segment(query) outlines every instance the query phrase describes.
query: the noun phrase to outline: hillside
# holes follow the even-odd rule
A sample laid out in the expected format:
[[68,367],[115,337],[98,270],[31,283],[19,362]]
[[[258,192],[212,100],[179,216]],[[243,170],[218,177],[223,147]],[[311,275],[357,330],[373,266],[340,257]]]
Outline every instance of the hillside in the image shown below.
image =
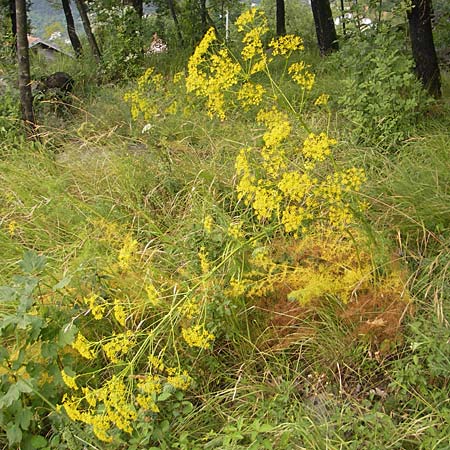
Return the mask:
[[[61,28],[63,31],[63,35],[66,40],[68,38],[67,33],[65,30],[65,17],[60,2],[45,0],[33,0],[30,7],[29,16],[31,23],[33,35],[44,38],[46,27],[57,23],[61,24]],[[82,34],[83,32],[81,21],[77,10],[73,3],[71,4],[72,10],[78,33]]]

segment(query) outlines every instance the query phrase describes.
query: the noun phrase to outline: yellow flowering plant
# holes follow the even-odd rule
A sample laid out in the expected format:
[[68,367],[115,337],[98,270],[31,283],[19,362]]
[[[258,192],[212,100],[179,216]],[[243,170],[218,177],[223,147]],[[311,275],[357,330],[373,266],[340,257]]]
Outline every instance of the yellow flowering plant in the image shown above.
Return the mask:
[[[135,424],[156,419],[171,393],[189,390],[193,381],[189,368],[183,368],[180,358],[212,348],[215,337],[205,326],[205,296],[197,297],[196,292],[201,293],[200,284],[188,287],[187,292],[179,295],[174,281],[162,283],[155,269],[150,276],[148,267],[139,259],[140,245],[133,234],[111,224],[102,224],[103,229],[111,231],[105,239],[109,241],[114,257],[104,263],[102,284],[86,286],[86,294],[75,302],[86,312],[79,315],[66,327],[66,331],[71,330],[74,337],[69,347],[74,359],[70,366],[62,368],[60,375],[68,391],[64,396],[58,408],[72,420],[90,427],[97,439],[105,443],[120,443],[124,435],[133,435]],[[200,272],[208,272],[206,253],[200,249]],[[92,320],[101,325],[91,329],[84,326]],[[213,226],[212,218],[206,218],[207,229]],[[140,289],[136,291],[136,282],[140,285]]]

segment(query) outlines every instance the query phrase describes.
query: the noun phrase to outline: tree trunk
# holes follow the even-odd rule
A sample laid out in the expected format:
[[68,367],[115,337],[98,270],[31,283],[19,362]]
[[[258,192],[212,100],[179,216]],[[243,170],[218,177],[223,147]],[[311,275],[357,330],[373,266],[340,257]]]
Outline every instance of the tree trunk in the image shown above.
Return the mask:
[[16,18],[18,72],[19,78],[19,87],[22,118],[29,134],[33,136],[35,132],[36,128],[33,106],[31,87],[30,71],[29,52],[27,33],[27,23],[26,0],[15,0]]
[[9,12],[11,23],[11,30],[14,41],[14,48],[16,44],[16,42],[15,44],[17,32],[16,19],[16,9],[15,0],[9,0]]
[[12,48],[13,54],[16,50],[17,42],[16,43],[17,37],[17,27],[16,22],[17,24],[16,15],[16,4],[15,0],[9,0],[9,16],[11,20],[11,31],[13,39],[12,42]]
[[83,27],[85,31],[91,51],[97,63],[101,63],[101,54],[97,42],[93,33],[89,18],[87,12],[86,6],[83,0],[75,0],[76,5],[82,20]]
[[429,93],[436,98],[441,98],[441,87],[440,72],[435,48],[433,38],[431,20],[431,0],[412,0],[412,7],[408,14],[409,28],[412,47],[412,51],[415,63],[415,71],[417,76]]
[[180,25],[177,16],[175,7],[174,0],[167,0],[169,9],[173,19],[180,44],[183,46],[184,44],[183,36],[182,35]]
[[80,41],[77,35],[71,10],[69,0],[61,0],[66,20],[67,27],[67,31],[73,48],[76,56],[79,57],[82,51],[82,46]]
[[276,0],[276,35],[278,36],[282,36],[286,34],[285,10],[285,1],[283,0]]
[[340,48],[337,40],[337,36],[330,6],[330,0],[311,0],[311,4],[315,25],[319,49],[322,56],[326,55]]
[[207,17],[206,0],[200,0],[200,6],[201,22],[201,26],[202,36],[206,33],[208,28],[207,23]]

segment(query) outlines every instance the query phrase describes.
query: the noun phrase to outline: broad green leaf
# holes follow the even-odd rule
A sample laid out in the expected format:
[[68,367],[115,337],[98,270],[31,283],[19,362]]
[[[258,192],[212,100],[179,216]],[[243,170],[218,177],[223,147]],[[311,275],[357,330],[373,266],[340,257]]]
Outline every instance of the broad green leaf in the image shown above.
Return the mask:
[[46,446],[48,442],[47,441],[43,436],[32,436],[31,441],[32,446],[33,448],[38,449],[42,448]]
[[68,323],[61,329],[58,335],[58,343],[59,347],[64,347],[64,346],[72,344],[72,342],[74,342],[78,329],[73,323]]
[[16,422],[18,422],[22,430],[28,430],[33,414],[30,408],[23,408],[17,413],[16,418]]
[[12,405],[15,401],[19,399],[20,395],[20,392],[17,386],[17,384],[13,384],[11,385],[10,385],[8,390],[6,394],[1,398],[0,399],[0,408],[8,407]]
[[37,273],[43,270],[47,261],[46,257],[38,255],[37,253],[31,250],[26,250],[22,259],[19,264],[24,273],[28,274]]
[[163,391],[158,397],[158,401],[163,401],[169,399],[172,395],[173,394],[169,391]]
[[33,391],[33,389],[31,385],[23,380],[19,380],[16,384],[17,387],[20,392],[25,393],[29,393]]
[[17,297],[17,290],[8,286],[0,286],[0,302],[13,302]]
[[18,424],[16,424],[11,422],[7,425],[6,429],[6,433],[9,444],[11,446],[15,443],[20,443],[22,439],[22,432]]

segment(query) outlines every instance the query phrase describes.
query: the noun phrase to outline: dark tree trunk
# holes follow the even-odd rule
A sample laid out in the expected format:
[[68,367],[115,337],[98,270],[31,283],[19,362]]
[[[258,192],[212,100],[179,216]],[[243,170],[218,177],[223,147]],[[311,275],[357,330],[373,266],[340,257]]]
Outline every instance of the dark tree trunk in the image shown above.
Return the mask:
[[184,43],[183,37],[182,35],[180,25],[177,16],[175,7],[174,0],[167,0],[168,2],[168,6],[174,22],[179,41],[179,42],[183,47]]
[[9,0],[9,12],[11,23],[11,29],[14,40],[16,39],[17,32],[16,17],[16,9],[15,0]]
[[208,17],[207,18],[206,0],[200,0],[200,5],[201,23],[201,27],[202,35],[204,35],[207,31],[208,27],[207,23]]
[[311,0],[311,4],[315,25],[319,49],[322,56],[326,55],[334,51],[339,49],[338,41],[330,5],[330,0]]
[[140,19],[141,18],[143,17],[143,0],[124,0],[123,3],[125,5],[132,6],[136,12]]
[[82,52],[82,46],[80,41],[76,33],[75,25],[70,6],[69,0],[61,0],[66,20],[67,27],[67,31],[73,48],[76,56],[79,57]]
[[435,48],[433,38],[431,20],[431,0],[412,0],[412,7],[408,14],[409,28],[411,39],[413,58],[414,56],[416,75],[430,94],[436,98],[441,97],[441,87],[440,72]]
[[17,35],[16,14],[16,9],[15,0],[9,0],[8,5],[9,3],[9,13],[11,24],[11,29],[12,37],[11,46],[12,54],[15,54],[17,45]]
[[285,1],[283,0],[276,0],[276,35],[278,36],[282,36],[286,34],[285,10]]
[[26,0],[15,0],[16,17],[17,47],[20,101],[21,105],[22,117],[28,132],[32,135],[34,135],[36,127],[33,106],[31,87],[28,40],[27,35],[27,23]]
[[101,54],[97,42],[93,33],[89,18],[87,12],[86,6],[83,0],[75,0],[76,5],[83,23],[83,27],[85,31],[91,51],[97,63],[101,63]]

